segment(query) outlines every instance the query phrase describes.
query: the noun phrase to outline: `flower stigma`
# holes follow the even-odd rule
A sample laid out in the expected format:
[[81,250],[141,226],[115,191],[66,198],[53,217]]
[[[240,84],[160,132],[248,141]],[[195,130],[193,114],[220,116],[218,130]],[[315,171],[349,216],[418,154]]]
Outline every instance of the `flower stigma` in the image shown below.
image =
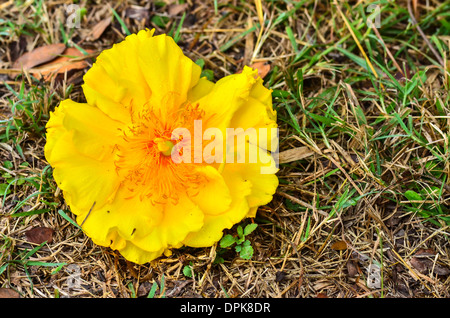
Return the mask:
[[159,151],[165,156],[170,156],[172,152],[174,145],[171,140],[166,140],[162,138],[155,138],[153,141],[155,142]]

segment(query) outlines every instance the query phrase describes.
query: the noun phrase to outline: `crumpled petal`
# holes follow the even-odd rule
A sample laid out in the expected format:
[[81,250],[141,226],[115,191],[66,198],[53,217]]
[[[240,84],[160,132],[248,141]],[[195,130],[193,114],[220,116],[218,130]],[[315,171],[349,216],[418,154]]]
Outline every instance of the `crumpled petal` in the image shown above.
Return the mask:
[[142,31],[137,34],[133,34],[127,37],[124,41],[114,45],[111,49],[104,50],[98,57],[91,69],[83,77],[84,83],[82,87],[88,104],[95,106],[99,108],[114,119],[127,123],[131,122],[131,116],[133,112],[133,107],[140,107],[148,100],[151,95],[151,90],[146,83],[144,76],[138,61],[141,46],[153,36],[154,31]]
[[[51,116],[47,126],[47,135],[48,141],[45,147],[45,156],[54,169],[53,173],[55,180],[64,193],[66,200],[80,209],[88,211],[94,203],[100,206],[112,199],[119,186],[119,181],[115,176],[115,170],[112,141],[117,126],[114,121],[95,108],[85,104],[80,104],[70,101],[63,101]],[[80,109],[84,114],[84,118],[80,117]],[[92,123],[100,123],[103,125],[92,125]]]
[[[201,71],[200,67],[184,55],[171,37],[164,35],[153,36],[154,31],[142,30],[137,34],[133,34],[127,37],[123,42],[116,44],[110,49],[103,51],[99,56],[93,66],[85,75],[83,88],[88,104],[95,105],[115,119],[120,120],[127,123],[145,107],[154,107],[165,106],[169,103],[178,106],[185,102],[189,90],[198,83]],[[164,111],[167,107],[161,107]]]
[[278,179],[275,174],[278,170],[275,162],[272,156],[265,150],[251,144],[247,143],[246,152],[253,151],[258,152],[257,162],[252,163],[248,160],[244,163],[223,164],[222,176],[230,191],[232,199],[230,208],[224,212],[216,215],[205,215],[204,224],[200,231],[188,235],[184,242],[185,245],[196,247],[203,247],[210,246],[216,242],[222,237],[224,229],[228,229],[246,217],[255,217],[256,209],[260,206],[269,203],[278,186]]
[[218,215],[205,215],[204,224],[200,231],[190,233],[183,242],[185,245],[195,247],[203,247],[210,246],[219,241],[223,234],[223,230],[231,228],[235,224],[241,221],[245,217],[248,212],[249,208],[247,200],[245,199],[251,192],[251,183],[238,175],[233,175],[233,171],[223,175],[225,181],[229,187],[230,192],[232,199],[232,204],[228,210]]
[[198,205],[202,212],[206,215],[218,215],[229,209],[232,202],[232,198],[229,187],[220,173],[214,168],[210,166],[205,166],[198,169],[201,174],[205,176],[206,180],[200,187],[197,194],[191,197],[191,200]]
[[205,117],[207,120],[208,127],[214,127],[222,130],[225,136],[225,130],[236,111],[247,102],[253,86],[256,81],[255,76],[258,72],[248,68],[244,68],[243,73],[230,75],[219,80],[208,94],[197,100],[200,108],[205,111]]

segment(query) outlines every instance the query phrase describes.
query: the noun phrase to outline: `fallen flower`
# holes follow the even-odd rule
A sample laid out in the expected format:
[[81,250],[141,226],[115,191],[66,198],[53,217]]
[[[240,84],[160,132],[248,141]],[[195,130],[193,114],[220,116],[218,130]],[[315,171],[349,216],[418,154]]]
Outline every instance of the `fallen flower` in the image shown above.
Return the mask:
[[[51,115],[47,127],[46,158],[53,168],[53,175],[73,213],[77,215],[77,222],[94,243],[117,250],[129,261],[142,264],[182,246],[203,247],[211,246],[222,237],[224,229],[229,228],[246,217],[254,217],[259,206],[269,203],[278,185],[276,153],[278,146],[278,134],[272,134],[277,127],[276,114],[272,107],[271,91],[265,88],[256,71],[246,67],[241,73],[228,76],[215,83],[200,77],[201,68],[186,57],[170,36],[163,35],[153,36],[154,31],[143,30],[100,54],[92,68],[85,74],[83,89],[87,103],[78,103],[71,100],[63,100]],[[251,130],[256,132],[256,138],[250,138],[246,133]],[[241,132],[231,136],[227,133],[230,128]],[[190,134],[174,134],[180,128]],[[183,158],[182,162],[174,162],[173,157]],[[216,142],[225,136],[222,146]]]

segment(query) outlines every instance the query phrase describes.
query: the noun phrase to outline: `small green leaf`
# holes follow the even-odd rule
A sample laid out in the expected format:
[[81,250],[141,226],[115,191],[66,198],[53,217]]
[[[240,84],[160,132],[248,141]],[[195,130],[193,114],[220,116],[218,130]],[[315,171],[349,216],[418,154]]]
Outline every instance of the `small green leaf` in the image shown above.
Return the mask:
[[[254,250],[250,244],[243,244],[241,249],[240,252],[240,256],[243,260],[244,259],[248,260],[252,258]],[[249,242],[249,243],[251,242],[247,241],[245,242]]]
[[413,201],[421,201],[423,200],[421,196],[416,192],[412,190],[409,190],[404,193],[404,194],[408,200]]
[[254,223],[250,223],[252,224],[248,224],[244,229],[244,236],[248,235],[249,234],[254,231],[257,227],[258,225]]
[[165,28],[167,23],[168,23],[169,19],[167,17],[163,17],[158,15],[154,15],[151,19],[151,22],[157,26],[163,28]]
[[237,233],[240,238],[242,238],[244,236],[243,231],[243,229],[241,225],[240,224],[237,228]]
[[8,169],[13,169],[13,167],[14,167],[12,162],[10,161],[4,161],[3,164],[4,167]]
[[223,264],[224,262],[224,258],[220,256],[216,256],[215,260],[214,260],[213,264]]
[[245,239],[245,237],[243,236],[240,237],[235,239],[236,243],[237,244],[239,245],[243,243]]
[[184,266],[183,270],[183,274],[187,277],[192,278],[193,276],[193,272],[192,268],[188,265]]
[[9,184],[0,184],[0,195],[6,195],[10,193],[11,191],[8,185]]
[[202,59],[198,59],[195,61],[195,65],[196,63],[203,71],[203,69],[205,65],[205,61]]
[[201,77],[207,77],[205,78],[211,81],[215,80],[214,79],[214,72],[212,70],[208,69],[203,69],[205,70],[202,70],[200,78]]
[[220,247],[225,248],[229,247],[234,244],[236,240],[235,239],[232,235],[228,234],[227,233],[220,241]]

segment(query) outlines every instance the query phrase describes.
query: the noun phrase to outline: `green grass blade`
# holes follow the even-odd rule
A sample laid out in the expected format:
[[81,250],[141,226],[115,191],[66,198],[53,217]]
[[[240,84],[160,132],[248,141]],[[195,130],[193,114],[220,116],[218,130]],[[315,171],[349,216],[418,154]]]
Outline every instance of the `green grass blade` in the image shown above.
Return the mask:
[[111,9],[114,16],[117,20],[121,26],[123,31],[127,36],[131,34],[131,33],[124,22],[118,14],[112,7]]

